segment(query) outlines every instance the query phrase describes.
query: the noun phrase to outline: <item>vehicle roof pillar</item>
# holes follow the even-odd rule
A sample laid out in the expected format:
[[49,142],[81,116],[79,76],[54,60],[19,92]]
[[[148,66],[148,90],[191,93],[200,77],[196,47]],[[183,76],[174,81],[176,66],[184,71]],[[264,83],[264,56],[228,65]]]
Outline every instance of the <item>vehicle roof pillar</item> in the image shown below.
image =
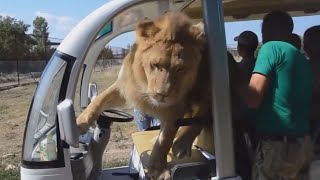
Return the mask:
[[223,7],[222,1],[218,0],[203,0],[203,9],[206,33],[209,39],[208,40],[210,48],[210,60],[212,85],[215,87],[213,89],[212,87],[213,103],[214,131],[214,137],[216,161],[216,166],[217,178],[235,177],[234,154],[231,112],[230,100],[228,64],[224,22]]

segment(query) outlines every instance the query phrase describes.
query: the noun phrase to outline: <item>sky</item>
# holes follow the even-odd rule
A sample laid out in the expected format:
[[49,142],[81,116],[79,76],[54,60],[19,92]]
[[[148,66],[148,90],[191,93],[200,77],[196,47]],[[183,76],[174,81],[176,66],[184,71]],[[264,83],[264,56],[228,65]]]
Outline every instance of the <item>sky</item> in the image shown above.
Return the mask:
[[[48,20],[50,37],[62,39],[70,32],[73,27],[85,17],[96,9],[111,0],[0,0],[0,15],[8,15],[23,21],[27,24],[31,25],[36,16],[42,16]],[[243,31],[250,30],[256,33],[261,41],[261,21],[251,21],[247,22],[241,22],[227,23],[225,24],[227,45],[235,46],[234,37],[238,35]],[[305,30],[311,26],[320,24],[320,16],[308,16],[302,17],[294,18],[295,27],[294,32],[302,36]],[[110,46],[125,47],[129,44],[132,44],[134,40],[134,33],[127,33],[116,38],[109,43]],[[29,28],[29,33],[32,33],[32,27]]]

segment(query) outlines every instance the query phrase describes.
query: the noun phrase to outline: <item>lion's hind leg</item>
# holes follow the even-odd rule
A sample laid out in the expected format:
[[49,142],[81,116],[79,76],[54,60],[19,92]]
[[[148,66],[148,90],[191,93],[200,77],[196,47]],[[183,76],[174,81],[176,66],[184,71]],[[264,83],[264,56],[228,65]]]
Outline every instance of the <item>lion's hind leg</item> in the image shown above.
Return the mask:
[[112,85],[106,90],[97,96],[82,113],[78,116],[77,121],[77,125],[81,132],[85,132],[91,125],[93,125],[99,116],[103,111],[109,108],[120,107],[124,105],[125,104],[125,100],[121,95],[119,89],[119,88],[115,82],[113,85]]

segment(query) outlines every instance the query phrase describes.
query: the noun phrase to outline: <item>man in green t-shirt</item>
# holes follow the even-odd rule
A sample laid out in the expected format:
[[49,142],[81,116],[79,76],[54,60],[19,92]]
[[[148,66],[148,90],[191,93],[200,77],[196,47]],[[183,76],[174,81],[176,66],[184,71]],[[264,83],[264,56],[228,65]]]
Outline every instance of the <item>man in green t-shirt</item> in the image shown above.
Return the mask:
[[254,156],[252,180],[289,180],[303,179],[307,176],[310,163],[312,156],[312,147],[309,134],[310,129],[309,125],[312,83],[311,70],[309,63],[299,50],[289,43],[290,42],[293,28],[293,20],[286,12],[278,11],[273,11],[264,17],[262,25],[262,33],[263,45],[260,49],[251,79],[248,86],[240,86],[238,91],[250,108],[256,108],[255,135],[258,141]]

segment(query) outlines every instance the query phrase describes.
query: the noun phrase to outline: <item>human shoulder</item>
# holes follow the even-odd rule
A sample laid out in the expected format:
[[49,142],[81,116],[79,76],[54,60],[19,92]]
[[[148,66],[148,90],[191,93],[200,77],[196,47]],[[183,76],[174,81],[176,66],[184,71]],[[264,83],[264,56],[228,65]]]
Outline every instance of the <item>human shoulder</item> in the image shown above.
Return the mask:
[[270,57],[271,61],[272,59],[277,61],[290,54],[301,57],[300,56],[300,54],[303,56],[301,52],[291,44],[287,42],[281,41],[272,41],[265,43],[261,48],[258,54],[258,59],[259,57],[259,56],[263,58],[266,57]]
[[264,49],[273,48],[280,48],[289,47],[293,46],[288,43],[283,41],[270,41],[262,45],[261,49],[264,48]]
[[278,41],[270,41],[266,43],[264,43],[261,47],[261,48],[258,53],[257,60],[257,62],[261,61],[261,59],[267,59],[272,60],[277,58],[274,57],[278,56],[279,52],[281,52],[281,46],[283,45],[282,42]]
[[259,57],[259,56],[263,56],[270,55],[270,52],[274,52],[274,50],[276,50],[279,45],[278,46],[278,42],[274,41],[269,41],[271,42],[264,43],[261,47],[258,53],[258,59]]
[[264,43],[259,51],[255,65],[254,69],[254,73],[258,73],[267,76],[271,75],[271,74],[276,67],[279,63],[279,61],[281,61],[281,51],[282,42],[276,41],[269,41],[271,42]]

